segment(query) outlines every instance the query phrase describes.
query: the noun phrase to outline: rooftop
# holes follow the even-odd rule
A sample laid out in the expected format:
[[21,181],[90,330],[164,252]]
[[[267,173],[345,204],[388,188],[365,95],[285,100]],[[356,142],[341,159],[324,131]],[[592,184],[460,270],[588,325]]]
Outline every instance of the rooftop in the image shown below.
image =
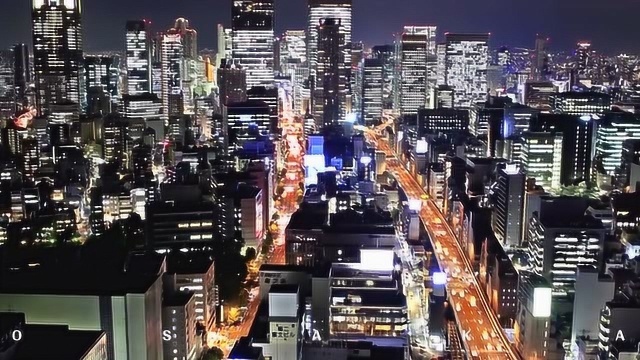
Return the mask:
[[23,334],[23,339],[17,343],[15,355],[10,359],[15,360],[54,359],[74,360],[79,360],[84,359],[87,354],[106,334],[102,331],[89,331],[69,330],[68,326],[54,325],[27,325],[22,328]]

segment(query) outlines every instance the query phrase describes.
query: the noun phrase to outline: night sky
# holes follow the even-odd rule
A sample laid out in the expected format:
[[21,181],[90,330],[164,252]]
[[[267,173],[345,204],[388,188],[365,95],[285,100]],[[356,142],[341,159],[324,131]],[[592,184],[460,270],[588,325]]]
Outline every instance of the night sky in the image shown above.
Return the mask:
[[[398,31],[404,25],[437,25],[441,37],[444,31],[457,32],[492,32],[492,47],[503,45],[533,47],[535,34],[539,32],[551,36],[551,49],[570,49],[579,40],[591,40],[595,49],[609,53],[628,52],[640,53],[640,27],[637,19],[640,12],[640,1],[634,0],[354,0],[354,40],[363,41],[368,45],[392,43],[392,33]],[[199,48],[214,48],[216,41],[216,23],[229,24],[231,0],[84,0],[84,29],[85,51],[122,50],[124,42],[124,24],[127,19],[149,18],[153,23],[154,30],[164,30],[170,27],[176,17],[185,16],[199,33]],[[30,0],[0,0],[0,48],[5,48],[16,42],[30,42]],[[306,15],[306,0],[277,0],[276,17],[277,34],[285,29],[304,28]]]

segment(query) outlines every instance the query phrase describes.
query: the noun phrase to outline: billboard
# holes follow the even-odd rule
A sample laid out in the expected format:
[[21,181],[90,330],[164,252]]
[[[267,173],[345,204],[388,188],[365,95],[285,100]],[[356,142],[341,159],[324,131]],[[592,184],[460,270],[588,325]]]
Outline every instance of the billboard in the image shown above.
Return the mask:
[[380,271],[392,271],[394,268],[394,254],[393,250],[379,249],[360,249],[360,262],[361,268],[365,270]]

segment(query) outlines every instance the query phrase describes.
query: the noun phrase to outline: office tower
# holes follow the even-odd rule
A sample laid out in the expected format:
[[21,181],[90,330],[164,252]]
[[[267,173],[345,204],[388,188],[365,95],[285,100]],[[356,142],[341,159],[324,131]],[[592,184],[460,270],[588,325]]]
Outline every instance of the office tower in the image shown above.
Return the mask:
[[584,266],[599,269],[602,263],[604,248],[604,239],[606,231],[601,220],[585,214],[587,206],[587,199],[575,197],[545,197],[541,199],[540,208],[529,221],[529,231],[526,236],[528,247],[529,256],[535,273],[544,277],[552,284],[554,296],[564,296],[573,292],[578,266]]
[[454,107],[470,108],[475,103],[484,101],[487,96],[487,69],[489,61],[488,44],[489,38],[489,34],[461,34],[445,33],[446,45],[446,83],[455,89]]
[[13,49],[14,67],[13,65],[14,73],[14,82],[16,101],[20,108],[26,105],[27,100],[26,96],[27,86],[32,82],[29,55],[29,47],[25,44],[22,43],[14,45]]
[[422,109],[418,110],[417,121],[417,138],[421,138],[427,135],[434,135],[440,133],[446,134],[467,132],[469,125],[469,112],[465,110],[452,109],[446,108],[440,108],[436,109]]
[[549,60],[547,46],[550,39],[537,35],[535,41],[535,45],[531,67],[532,79],[534,81],[548,81],[549,75]]
[[592,57],[591,42],[582,41],[577,44],[575,52],[575,67],[576,75],[581,79],[588,78],[590,75],[590,68],[592,65],[593,60]]
[[139,95],[152,92],[152,82],[151,77],[152,73],[151,62],[151,34],[150,23],[145,20],[137,20],[135,21],[127,21],[126,26],[126,75],[127,93],[130,95]]
[[592,119],[583,119],[577,116],[561,114],[539,114],[531,121],[530,131],[535,132],[557,132],[563,134],[562,146],[561,185],[569,185],[573,184],[577,181],[589,181],[591,177],[592,152],[595,133],[596,122]]
[[430,90],[436,86],[437,82],[436,76],[437,72],[437,58],[435,38],[436,36],[436,26],[405,26],[404,29],[397,42],[397,53],[396,57],[399,64],[399,77],[400,85],[398,90],[400,91],[400,98],[399,109],[402,114],[416,114],[418,109],[426,106]]
[[347,97],[350,65],[346,65],[343,57],[345,53],[344,49],[348,45],[345,41],[345,33],[342,29],[341,19],[325,18],[317,27],[317,41],[316,84],[314,92],[314,114],[317,129],[345,122]]
[[104,117],[103,132],[103,158],[108,162],[120,162],[123,166],[128,158],[130,146],[128,123],[125,119],[116,114],[110,114]]
[[521,222],[523,210],[523,206],[525,185],[525,174],[515,165],[508,164],[505,168],[498,169],[496,182],[492,187],[494,210],[492,220],[492,227],[498,240],[504,245],[508,247],[518,247],[521,242]]
[[180,35],[184,49],[184,54],[185,58],[194,60],[198,58],[197,35],[197,31],[189,27],[189,21],[184,18],[177,18],[174,25],[172,31]]
[[217,82],[220,96],[219,101],[220,106],[226,105],[237,102],[245,102],[247,97],[246,74],[245,70],[235,66],[233,63],[228,62],[224,59],[223,59],[217,71]]
[[341,25],[340,31],[344,39],[345,46],[343,50],[342,60],[345,68],[350,69],[351,65],[352,11],[352,0],[308,0],[308,17],[307,40],[307,58],[311,75],[316,75],[317,64],[319,52],[318,47],[319,42],[318,35],[318,27],[323,19],[336,19]]
[[453,108],[454,98],[454,89],[446,85],[438,85],[431,89],[431,94],[429,97],[429,103],[427,107],[430,109],[435,109],[446,108],[450,109]]
[[437,69],[437,77],[436,84],[440,86],[441,85],[447,85],[446,76],[447,67],[446,58],[447,48],[446,43],[439,43],[436,45]]
[[[361,42],[355,42],[351,44],[351,66],[349,70],[349,89],[350,97],[348,97],[347,108],[346,113],[360,113],[362,108],[362,94],[363,76],[364,44]],[[355,115],[359,119],[361,115]]]
[[589,117],[595,115],[600,116],[611,109],[612,99],[611,95],[595,92],[565,92],[553,95],[551,99],[553,110],[558,113]]
[[599,120],[596,135],[595,154],[596,170],[604,171],[605,174],[614,176],[622,161],[623,143],[628,140],[640,140],[640,120],[636,115],[626,112],[618,111],[607,113]]
[[631,185],[635,190],[636,186],[635,181],[631,182],[631,173],[635,170],[640,170],[640,140],[627,140],[622,143],[621,157],[621,161],[618,167],[617,173],[616,175],[618,183],[622,186]]
[[109,96],[117,91],[117,85],[112,76],[112,72],[115,65],[112,57],[106,56],[86,56],[84,59],[84,71],[85,75],[84,78],[86,89],[89,90],[93,88],[97,88],[108,94]]
[[166,118],[173,116],[181,116],[184,108],[183,99],[182,81],[184,76],[183,72],[184,66],[184,47],[181,34],[174,29],[173,28],[161,35],[161,81],[163,108],[163,116]]
[[562,133],[540,132],[526,132],[522,138],[522,157],[520,161],[524,171],[528,179],[535,179],[536,183],[548,191],[552,189],[560,188],[561,182],[561,170],[563,154],[562,151]]
[[539,110],[517,103],[513,103],[511,104],[506,104],[504,110],[504,117],[502,133],[505,138],[514,136],[519,137],[529,130],[531,119],[539,113]]
[[270,113],[270,118],[269,122],[270,126],[267,133],[260,133],[263,135],[275,135],[278,131],[278,100],[279,102],[278,94],[279,96],[278,88],[270,87],[259,86],[251,88],[247,92],[247,101],[251,101],[262,102],[266,103],[269,107]]
[[82,101],[81,67],[83,54],[81,11],[81,0],[65,0],[63,5],[60,1],[48,0],[32,0],[32,6],[34,61],[34,70],[36,79],[36,105],[40,114],[49,114],[51,110],[51,105],[68,101],[75,103],[79,111]]
[[383,70],[383,109],[393,109],[393,82],[395,63],[395,50],[393,45],[379,45],[373,47],[371,51],[371,58],[380,60],[382,62]]
[[552,108],[552,96],[557,93],[557,90],[553,83],[544,81],[540,82],[528,81],[525,83],[524,96],[524,104],[528,106],[539,110],[543,112],[550,112]]
[[269,105],[262,101],[247,101],[245,102],[228,104],[225,108],[225,121],[227,125],[227,132],[229,153],[241,148],[246,141],[254,139],[260,136],[268,136],[270,129],[271,112]]
[[516,321],[514,326],[515,334],[515,348],[523,357],[529,360],[547,360],[547,346],[551,324],[552,289],[548,281],[544,278],[528,271],[521,271],[518,278],[517,300],[518,300]]
[[362,94],[362,114],[365,126],[373,125],[377,125],[380,121],[382,115],[383,105],[384,79],[384,64],[382,60],[376,59],[364,59]]
[[246,83],[247,89],[256,86],[273,86],[274,74],[274,0],[234,0],[232,12],[232,28],[231,32],[232,42],[232,61],[246,71]]
[[16,91],[14,67],[15,63],[14,58],[14,53],[10,50],[0,51],[0,119],[10,119],[16,114]]
[[282,35],[279,42],[280,73],[286,74],[288,69],[292,66],[296,67],[299,65],[307,65],[307,53],[306,34],[304,30],[286,30]]

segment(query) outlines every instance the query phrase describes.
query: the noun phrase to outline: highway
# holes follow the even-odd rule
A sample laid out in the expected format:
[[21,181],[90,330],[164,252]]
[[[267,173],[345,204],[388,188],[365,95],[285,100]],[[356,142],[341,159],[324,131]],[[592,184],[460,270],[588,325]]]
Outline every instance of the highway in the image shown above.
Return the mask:
[[449,302],[452,307],[457,320],[464,347],[470,359],[497,360],[516,360],[520,358],[513,350],[486,298],[484,292],[480,291],[480,287],[473,272],[473,268],[442,214],[433,201],[429,199],[424,190],[398,160],[397,155],[389,146],[386,140],[371,130],[366,130],[365,135],[368,142],[387,155],[387,171],[394,175],[399,185],[405,192],[409,200],[423,200],[423,205],[419,214],[429,236],[435,251],[435,255],[441,268],[447,275],[447,282],[446,286],[449,297]]

